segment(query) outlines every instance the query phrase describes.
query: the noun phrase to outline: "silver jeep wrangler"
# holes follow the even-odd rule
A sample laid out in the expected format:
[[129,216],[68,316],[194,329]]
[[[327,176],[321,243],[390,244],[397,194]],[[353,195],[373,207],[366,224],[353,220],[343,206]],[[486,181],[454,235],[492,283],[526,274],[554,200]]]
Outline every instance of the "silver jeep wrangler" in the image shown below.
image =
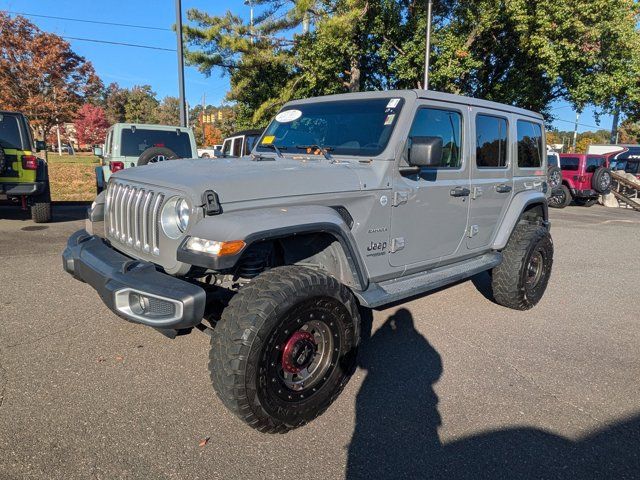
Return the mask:
[[186,160],[124,170],[114,174],[90,211],[87,228],[72,235],[63,256],[64,270],[93,287],[110,309],[126,320],[148,325],[171,337],[199,329],[212,336],[209,366],[214,389],[225,405],[250,426],[264,432],[283,432],[307,423],[325,411],[346,384],[355,367],[362,314],[373,308],[414,296],[489,270],[496,302],[512,309],[527,310],[542,298],[552,269],[553,246],[549,231],[544,126],[540,114],[491,102],[428,91],[415,90],[346,94],[290,102],[284,106],[259,139],[250,156],[239,159]]

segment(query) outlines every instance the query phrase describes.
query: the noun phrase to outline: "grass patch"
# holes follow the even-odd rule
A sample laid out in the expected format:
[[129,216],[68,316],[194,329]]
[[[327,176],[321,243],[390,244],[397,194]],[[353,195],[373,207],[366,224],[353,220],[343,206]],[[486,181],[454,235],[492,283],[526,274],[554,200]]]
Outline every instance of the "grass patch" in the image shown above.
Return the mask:
[[67,155],[59,156],[56,154],[48,154],[49,173],[52,199],[54,201],[91,201],[95,199],[96,193],[95,167],[99,165],[99,159],[92,155],[75,155],[71,156]]

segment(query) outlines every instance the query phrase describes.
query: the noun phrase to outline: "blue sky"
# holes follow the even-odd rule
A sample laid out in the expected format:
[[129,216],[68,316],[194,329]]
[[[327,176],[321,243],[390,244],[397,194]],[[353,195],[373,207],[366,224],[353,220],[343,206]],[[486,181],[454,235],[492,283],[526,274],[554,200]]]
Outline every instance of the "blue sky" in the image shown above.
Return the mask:
[[[150,84],[160,98],[170,95],[177,96],[176,52],[150,50],[69,40],[76,52],[91,61],[105,84],[116,82],[125,87],[143,84]],[[170,29],[175,21],[174,0],[110,0],[102,1],[82,0],[0,0],[0,10],[128,24],[148,25]],[[87,38],[148,45],[165,48],[176,49],[176,40],[172,31],[159,31],[91,24],[34,17],[28,17],[40,28],[63,36]],[[219,104],[223,99],[228,88],[228,77],[223,77],[219,71],[207,78],[193,67],[185,67],[185,81],[187,100],[192,105],[201,102],[204,93],[208,104]],[[240,0],[182,0],[183,12],[190,8],[197,8],[213,14],[222,14],[228,10],[248,18],[250,9]],[[553,125],[562,130],[572,130],[575,114],[570,106],[562,103],[553,104],[553,113],[557,118]],[[593,113],[590,109],[581,114],[579,131],[611,128],[611,116],[602,116],[598,128]]]

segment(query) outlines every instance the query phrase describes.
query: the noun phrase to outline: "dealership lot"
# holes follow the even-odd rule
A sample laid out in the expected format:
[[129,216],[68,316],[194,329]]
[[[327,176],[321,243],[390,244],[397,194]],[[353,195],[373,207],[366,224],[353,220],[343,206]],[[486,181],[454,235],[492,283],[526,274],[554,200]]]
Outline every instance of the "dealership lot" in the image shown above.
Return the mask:
[[343,394],[325,414],[309,425],[285,435],[260,435],[230,415],[214,395],[207,373],[208,337],[198,332],[171,341],[150,329],[121,321],[103,305],[93,290],[62,272],[60,256],[68,235],[83,225],[83,206],[65,206],[54,209],[54,223],[40,226],[22,218],[18,210],[0,207],[0,478],[81,478],[421,478],[592,477],[634,478],[640,470],[640,312],[638,308],[640,213],[615,209],[573,207],[552,211],[552,233],[556,249],[554,269],[548,291],[539,305],[529,312],[515,312],[491,303],[486,275],[375,313],[370,336],[363,344],[359,368]]

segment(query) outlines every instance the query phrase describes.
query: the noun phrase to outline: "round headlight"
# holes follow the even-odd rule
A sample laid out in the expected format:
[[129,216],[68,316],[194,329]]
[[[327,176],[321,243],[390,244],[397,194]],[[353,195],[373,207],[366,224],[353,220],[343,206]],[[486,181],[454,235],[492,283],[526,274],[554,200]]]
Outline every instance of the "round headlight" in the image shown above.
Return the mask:
[[178,221],[178,227],[182,233],[185,231],[188,225],[189,219],[189,206],[187,202],[184,198],[180,198],[176,203],[175,209]]
[[179,238],[186,229],[188,225],[190,211],[188,203],[185,199],[178,197],[171,197],[165,204],[161,212],[161,223],[163,232],[170,238],[175,239]]

